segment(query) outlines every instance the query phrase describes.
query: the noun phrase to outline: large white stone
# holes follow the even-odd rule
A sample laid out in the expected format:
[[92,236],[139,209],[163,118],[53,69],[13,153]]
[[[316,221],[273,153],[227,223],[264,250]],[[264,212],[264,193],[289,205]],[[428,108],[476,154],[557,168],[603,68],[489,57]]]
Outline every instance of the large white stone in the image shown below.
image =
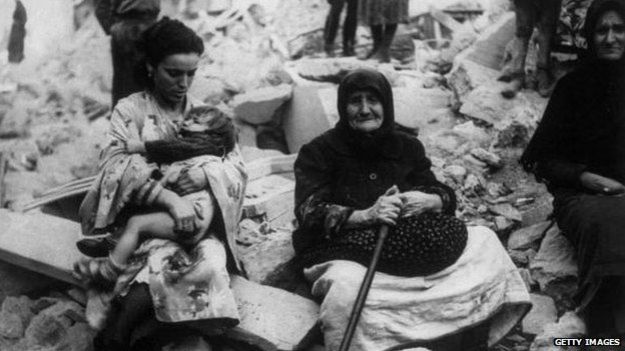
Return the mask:
[[557,312],[555,304],[552,298],[546,296],[534,294],[530,294],[532,304],[532,308],[522,321],[522,328],[524,333],[535,335],[540,334],[543,330],[546,324],[554,322],[557,320]]
[[550,221],[544,221],[518,230],[512,233],[509,238],[507,245],[508,249],[517,250],[523,250],[531,248],[538,240],[542,239],[545,234],[545,232],[551,223]]
[[533,277],[538,283],[542,292],[552,297],[558,302],[563,301],[570,300],[576,291],[578,272],[575,257],[575,252],[570,242],[561,233],[558,227],[554,225],[547,233],[540,246],[538,253],[530,263],[529,267]]
[[232,103],[234,110],[235,116],[245,122],[255,125],[271,122],[277,110],[286,102],[291,99],[293,90],[292,86],[288,84],[280,84],[282,85],[265,87],[254,90],[235,96]]

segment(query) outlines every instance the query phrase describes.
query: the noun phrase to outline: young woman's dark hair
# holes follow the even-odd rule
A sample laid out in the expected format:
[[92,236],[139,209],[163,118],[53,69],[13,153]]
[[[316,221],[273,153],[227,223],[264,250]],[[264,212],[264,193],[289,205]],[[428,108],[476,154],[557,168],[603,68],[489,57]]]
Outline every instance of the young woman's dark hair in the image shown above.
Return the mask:
[[196,53],[201,56],[204,52],[204,44],[201,38],[191,29],[179,21],[168,17],[164,17],[155,23],[144,32],[143,37],[143,49],[145,56],[144,61],[140,70],[141,74],[140,79],[145,81],[147,87],[151,89],[154,83],[149,79],[146,64],[147,63],[155,67],[165,58],[170,55],[190,53]]

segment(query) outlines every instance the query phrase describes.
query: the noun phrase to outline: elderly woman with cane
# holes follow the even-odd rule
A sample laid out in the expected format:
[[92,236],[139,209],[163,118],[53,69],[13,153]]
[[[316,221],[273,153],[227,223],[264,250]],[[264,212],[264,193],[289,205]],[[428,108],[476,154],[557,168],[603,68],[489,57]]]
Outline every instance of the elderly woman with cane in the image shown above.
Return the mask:
[[529,296],[522,279],[495,234],[486,228],[468,228],[454,216],[456,201],[453,190],[436,180],[430,169],[431,164],[420,141],[395,129],[392,89],[386,78],[374,70],[356,70],[345,76],[338,89],[338,107],[340,119],[335,127],[307,144],[301,149],[295,165],[296,187],[296,214],[299,224],[293,238],[296,254],[304,268],[304,275],[312,284],[312,294],[322,300],[320,319],[327,350],[338,351],[360,286],[376,246],[377,234],[381,225],[388,226],[388,236],[380,253],[376,271],[349,350],[383,350],[396,347],[423,346],[439,350],[483,350],[503,337],[529,309]]

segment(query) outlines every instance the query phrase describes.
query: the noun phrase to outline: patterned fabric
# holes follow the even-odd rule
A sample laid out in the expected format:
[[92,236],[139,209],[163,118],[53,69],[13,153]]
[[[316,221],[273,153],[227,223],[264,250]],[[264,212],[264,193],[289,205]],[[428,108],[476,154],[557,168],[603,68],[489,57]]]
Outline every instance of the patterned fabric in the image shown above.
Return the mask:
[[[531,305],[529,295],[521,276],[494,232],[484,227],[469,227],[467,245],[461,256],[454,264],[442,271],[432,275],[412,277],[400,277],[376,272],[349,351],[378,351],[402,345],[401,349],[411,349],[417,346],[414,342],[418,340],[428,341],[467,329],[489,320],[489,345],[496,344],[527,312]],[[324,334],[326,351],[338,351],[355,300],[367,268],[355,261],[333,260],[305,269],[304,273],[307,279],[313,283],[312,294],[323,299],[320,309],[320,320]]]
[[[381,272],[398,276],[423,276],[432,274],[442,270],[453,264],[461,255],[465,247],[467,239],[467,230],[465,225],[457,218],[438,213],[426,213],[416,216],[400,219],[396,226],[390,227],[388,236],[385,241],[377,269]],[[331,242],[303,254],[304,266],[310,266],[321,263],[330,259],[347,259],[368,266],[377,242],[378,234],[377,228],[368,228],[360,229],[349,229],[340,234]]]
[[409,0],[361,0],[360,12],[361,20],[367,25],[378,25],[404,23],[408,22],[409,8]]
[[[194,204],[197,229],[190,241],[202,240],[190,250],[175,242],[155,239],[145,241],[130,259],[126,270],[118,279],[114,293],[124,295],[133,282],[144,282],[149,284],[155,305],[157,318],[162,321],[171,322],[197,320],[213,323],[220,321],[220,326],[227,327],[237,323],[238,316],[226,269],[226,263],[230,261],[238,270],[239,264],[235,250],[235,236],[242,211],[243,196],[247,182],[247,174],[237,148],[223,157],[211,156],[199,156],[187,160],[161,165],[147,163],[142,156],[125,154],[124,141],[131,139],[145,141],[176,137],[183,114],[169,116],[160,109],[150,93],[142,92],[121,100],[113,113],[111,121],[110,142],[101,155],[100,173],[80,208],[84,234],[88,235],[124,224],[123,220],[133,213],[128,208],[147,204],[157,188],[150,185],[156,181],[166,188],[184,169],[201,168],[208,181],[208,189],[183,196]],[[184,111],[189,110],[195,103],[188,100]],[[209,220],[212,216],[212,224],[209,230]],[[136,196],[146,201],[136,201]],[[155,172],[163,176],[155,177]]]

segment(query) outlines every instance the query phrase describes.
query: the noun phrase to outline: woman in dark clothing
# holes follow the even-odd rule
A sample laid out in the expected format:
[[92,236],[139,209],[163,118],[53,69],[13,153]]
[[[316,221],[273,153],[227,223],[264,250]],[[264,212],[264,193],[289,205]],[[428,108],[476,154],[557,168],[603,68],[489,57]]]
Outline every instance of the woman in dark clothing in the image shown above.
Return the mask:
[[585,312],[591,334],[625,334],[625,252],[625,216],[623,212],[625,205],[625,154],[625,86],[625,2],[621,0],[596,0],[589,8],[584,31],[588,44],[587,55],[579,68],[559,81],[538,128],[521,159],[522,166],[547,184],[549,190],[554,196],[555,217],[560,227],[576,248],[579,270],[579,289],[578,294],[581,310]]
[[337,32],[342,11],[346,2],[347,4],[347,8],[343,28],[343,56],[354,56],[355,34],[356,36],[358,9],[358,0],[327,0],[330,4],[330,10],[327,16],[324,29],[324,38],[325,46],[324,48],[328,56],[334,56],[334,43]]
[[302,147],[295,164],[296,190],[296,215],[300,227],[293,233],[293,244],[307,279],[313,282],[312,294],[323,299],[320,316],[326,349],[332,351],[338,349],[351,308],[375,244],[377,230],[380,224],[390,225],[389,233],[367,301],[352,343],[353,349],[361,351],[380,350],[399,345],[422,345],[438,350],[485,350],[487,342],[494,343],[508,331],[527,309],[529,296],[520,276],[494,233],[486,228],[475,227],[467,229],[454,215],[456,203],[454,191],[437,180],[430,169],[431,164],[419,139],[395,130],[392,90],[384,75],[372,70],[356,70],[345,77],[338,88],[338,107],[340,119],[335,127]]
[[8,51],[8,61],[12,63],[20,63],[24,58],[24,42],[26,33],[25,25],[27,21],[27,14],[25,8],[20,0],[15,1],[16,6],[13,15],[13,22],[9,36]]
[[361,0],[360,9],[361,17],[364,23],[370,26],[373,43],[373,49],[368,57],[382,62],[390,62],[391,58],[391,45],[399,23],[404,23],[408,21],[409,7],[409,0]]

